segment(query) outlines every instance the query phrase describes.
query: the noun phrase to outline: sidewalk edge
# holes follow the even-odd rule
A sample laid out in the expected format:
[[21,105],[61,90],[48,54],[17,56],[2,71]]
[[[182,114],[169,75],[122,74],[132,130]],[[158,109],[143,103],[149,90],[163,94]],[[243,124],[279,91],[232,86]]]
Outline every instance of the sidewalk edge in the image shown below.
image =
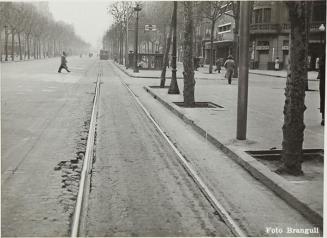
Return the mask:
[[[286,76],[277,75],[267,74],[268,73],[253,72],[249,71],[249,74],[253,74],[258,75],[267,76],[281,78],[285,78],[286,80]],[[318,79],[316,79],[308,78],[308,81],[318,81]]]
[[322,215],[313,209],[310,204],[308,204],[302,199],[298,197],[292,187],[288,184],[286,180],[278,175],[273,173],[266,167],[245,152],[238,149],[232,146],[227,146],[222,143],[208,132],[202,128],[195,122],[176,109],[173,105],[165,101],[158,95],[151,90],[148,86],[142,87],[151,95],[161,103],[167,108],[189,125],[200,135],[207,138],[207,140],[226,154],[250,173],[254,177],[275,193],[292,207],[299,211],[303,215],[312,223],[322,228],[323,226],[323,219]]

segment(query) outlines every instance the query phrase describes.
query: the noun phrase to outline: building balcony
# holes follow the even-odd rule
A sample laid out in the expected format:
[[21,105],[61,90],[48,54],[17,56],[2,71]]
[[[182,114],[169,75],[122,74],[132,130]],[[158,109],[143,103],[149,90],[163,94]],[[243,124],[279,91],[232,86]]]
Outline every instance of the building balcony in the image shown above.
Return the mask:
[[255,23],[250,25],[250,34],[270,33],[274,34],[275,33],[279,33],[281,29],[279,28],[281,28],[280,24],[264,23]]
[[[257,23],[255,24],[251,24],[250,27],[250,32],[251,34],[270,33],[289,33],[290,31],[290,23],[273,24],[269,23]],[[312,22],[310,25],[310,32],[312,33],[316,32],[320,32],[319,30],[319,26],[322,24],[326,25],[325,24],[325,22],[321,22]]]

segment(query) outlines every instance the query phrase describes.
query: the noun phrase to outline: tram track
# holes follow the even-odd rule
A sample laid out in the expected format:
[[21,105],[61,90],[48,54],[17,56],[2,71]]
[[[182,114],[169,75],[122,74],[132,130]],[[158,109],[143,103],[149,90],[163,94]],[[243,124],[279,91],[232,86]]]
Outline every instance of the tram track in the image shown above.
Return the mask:
[[[165,133],[163,130],[128,85],[123,80],[119,71],[118,75],[120,82],[139,106],[147,117],[155,127],[158,132],[164,139],[175,154],[183,168],[190,177],[214,210],[231,231],[234,236],[242,237],[247,236],[245,232],[229,214],[222,204],[219,202],[201,178],[195,171],[187,160]],[[87,208],[87,199],[89,191],[90,179],[92,167],[93,153],[95,140],[96,115],[97,115],[100,92],[100,82],[103,74],[102,69],[99,68],[97,77],[96,88],[89,131],[86,150],[81,176],[78,193],[71,229],[71,237],[78,237],[81,230],[86,230],[83,226]]]
[[100,81],[103,74],[103,65],[99,62],[97,73],[97,77],[95,89],[95,95],[93,101],[92,113],[91,116],[89,129],[88,133],[86,149],[84,157],[79,186],[77,198],[74,212],[73,217],[71,229],[71,237],[78,237],[79,229],[81,225],[81,219],[84,215],[83,212],[83,208],[85,208],[87,203],[86,201],[90,183],[90,176],[92,167],[92,163],[94,155],[94,146],[96,130],[96,121],[100,91]]

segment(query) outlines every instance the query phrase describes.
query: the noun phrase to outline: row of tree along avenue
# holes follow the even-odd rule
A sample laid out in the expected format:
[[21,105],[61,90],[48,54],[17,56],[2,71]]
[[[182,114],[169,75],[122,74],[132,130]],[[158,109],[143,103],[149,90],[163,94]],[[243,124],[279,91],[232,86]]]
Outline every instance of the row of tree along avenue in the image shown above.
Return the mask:
[[[243,102],[241,110],[246,122],[248,62],[247,58],[249,53],[248,48],[249,21],[254,3],[243,1],[238,2],[222,1],[186,1],[184,2],[117,2],[111,5],[109,10],[116,21],[105,34],[103,38],[104,47],[110,51],[111,58],[115,58],[118,63],[123,64],[125,54],[125,64],[127,61],[128,45],[134,41],[134,37],[129,37],[136,31],[140,32],[138,39],[138,50],[152,53],[157,51],[164,54],[163,66],[160,87],[165,87],[165,76],[169,52],[171,52],[172,79],[168,93],[179,93],[176,76],[176,47],[183,50],[183,56],[179,61],[183,61],[184,71],[184,107],[194,107],[196,103],[194,97],[195,84],[194,73],[194,59],[197,38],[194,29],[205,21],[211,23],[211,50],[213,39],[213,31],[218,18],[226,14],[235,18],[236,28],[233,33],[240,36],[235,38],[233,55],[237,65],[241,63],[242,71],[238,81],[239,87],[239,101]],[[284,1],[285,6],[288,10],[290,23],[290,57],[285,92],[284,119],[282,145],[283,151],[282,155],[283,165],[275,172],[299,175],[303,173],[301,167],[302,161],[304,130],[305,92],[307,76],[306,62],[305,58],[308,47],[308,3],[304,1]],[[146,32],[143,27],[147,24],[156,25],[156,32]],[[245,132],[236,138],[245,140],[246,124],[239,128]],[[211,52],[209,73],[212,73],[213,57]],[[139,12],[138,19],[135,12]],[[134,29],[138,25],[142,27]],[[139,24],[134,23],[138,20]],[[244,93],[240,94],[241,89]]]
[[38,4],[48,4],[44,2],[0,2],[0,27],[1,35],[0,59],[3,60],[8,61],[9,57],[13,60],[15,60],[15,56],[20,60],[33,58],[36,59],[56,56],[60,55],[63,50],[71,54],[75,54],[86,53],[91,46],[75,34],[73,26],[60,21],[55,21],[49,11],[43,12],[37,8]]

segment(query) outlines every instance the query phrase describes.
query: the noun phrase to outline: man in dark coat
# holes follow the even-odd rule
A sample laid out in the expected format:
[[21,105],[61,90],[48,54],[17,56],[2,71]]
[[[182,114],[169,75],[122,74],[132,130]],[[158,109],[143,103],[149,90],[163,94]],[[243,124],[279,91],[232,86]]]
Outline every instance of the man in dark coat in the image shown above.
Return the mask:
[[61,57],[61,62],[60,66],[58,70],[58,73],[61,73],[61,70],[64,69],[68,72],[70,72],[67,66],[66,54],[63,50],[63,53]]
[[227,58],[226,62],[224,64],[225,69],[226,67],[226,71],[225,78],[229,79],[228,80],[228,84],[231,84],[232,78],[233,72],[234,74],[235,65],[235,61],[233,59],[232,55],[229,55]]
[[319,64],[319,73],[318,77],[320,81],[319,83],[320,101],[320,111],[322,115],[322,118],[321,125],[324,125],[325,107],[325,56],[323,56],[320,61]]

